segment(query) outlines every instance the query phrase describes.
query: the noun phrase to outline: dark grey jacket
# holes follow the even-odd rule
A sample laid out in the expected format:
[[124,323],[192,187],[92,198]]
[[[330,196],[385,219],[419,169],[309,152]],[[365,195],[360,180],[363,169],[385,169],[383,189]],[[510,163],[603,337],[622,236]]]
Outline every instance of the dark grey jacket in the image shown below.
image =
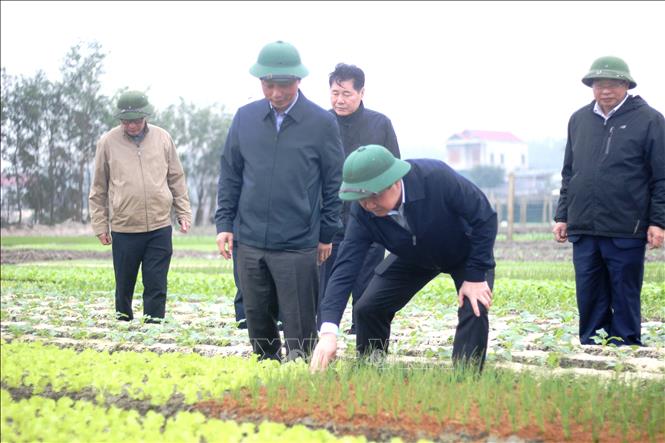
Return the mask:
[[[353,114],[346,116],[339,116],[335,114],[333,110],[330,110],[336,117],[340,129],[345,156],[346,158],[352,152],[359,147],[371,144],[377,144],[383,146],[389,150],[395,157],[400,158],[400,152],[398,142],[391,121],[384,114],[365,108],[362,100],[359,107]],[[350,202],[344,202],[342,219],[344,224],[347,224],[350,208]]]
[[652,108],[639,96],[631,96],[606,123],[603,118],[593,112],[594,102],[573,113],[568,126],[568,138],[565,153],[559,202],[555,218],[559,222],[566,222],[569,235],[585,234],[612,237],[635,238],[645,238],[648,225],[655,225],[665,229],[665,121],[660,113]]
[[233,120],[221,158],[221,172],[218,185],[218,208],[215,216],[217,232],[234,232],[237,242],[260,248],[277,250],[313,248],[319,243],[330,243],[334,234],[341,228],[340,217],[341,203],[337,194],[341,184],[341,174],[344,158],[338,126],[334,117],[308,99],[299,91],[299,98],[286,116],[278,133],[275,124],[274,114],[266,98],[240,107]]

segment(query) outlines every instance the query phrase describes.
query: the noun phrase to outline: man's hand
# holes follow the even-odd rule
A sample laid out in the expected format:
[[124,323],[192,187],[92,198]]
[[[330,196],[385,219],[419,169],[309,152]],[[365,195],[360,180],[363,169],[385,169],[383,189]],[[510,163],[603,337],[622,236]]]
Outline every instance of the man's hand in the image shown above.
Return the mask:
[[233,233],[229,232],[222,232],[217,235],[216,240],[217,246],[220,254],[226,259],[231,259],[233,250]]
[[188,232],[191,225],[190,224],[187,220],[183,219],[179,219],[178,222],[179,224],[179,228],[180,232],[185,233],[187,233]]
[[102,245],[109,245],[113,242],[112,241],[110,234],[107,232],[105,233],[104,233],[97,235],[97,237]]
[[659,227],[654,225],[650,225],[647,232],[648,249],[654,249],[662,247],[665,239],[665,229]]
[[317,249],[317,263],[320,265],[326,261],[330,256],[332,251],[332,243],[324,244],[326,243],[319,243]]
[[337,336],[333,333],[323,333],[320,337],[317,345],[312,355],[310,366],[310,372],[322,371],[326,369],[332,360],[336,357],[337,345]]
[[458,293],[458,299],[459,307],[462,307],[464,295],[470,300],[470,301],[474,314],[478,317],[480,317],[480,311],[478,306],[478,302],[482,303],[488,311],[491,305],[492,292],[487,282],[472,282],[464,281]]
[[566,241],[568,236],[567,235],[567,223],[563,222],[556,222],[552,231],[554,235],[557,242],[562,243]]

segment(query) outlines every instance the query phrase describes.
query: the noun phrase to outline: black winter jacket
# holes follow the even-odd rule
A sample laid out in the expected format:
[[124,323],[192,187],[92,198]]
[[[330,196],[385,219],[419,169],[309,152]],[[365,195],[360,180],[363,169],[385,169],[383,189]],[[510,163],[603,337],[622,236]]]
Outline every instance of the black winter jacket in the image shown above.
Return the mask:
[[299,97],[284,119],[278,133],[275,124],[275,117],[266,98],[239,108],[233,120],[221,158],[221,172],[218,185],[218,208],[215,216],[217,232],[234,232],[234,240],[257,248],[277,250],[314,248],[320,242],[330,244],[334,235],[340,228],[341,202],[338,197],[344,156],[337,122],[327,111],[310,101],[299,90]]
[[645,238],[648,226],[653,225],[665,228],[665,121],[662,114],[652,108],[639,96],[630,96],[618,110],[605,122],[603,118],[593,112],[594,102],[575,112],[569,122],[559,201],[555,217],[556,222],[566,222],[569,235],[585,234],[610,237]]
[[[394,129],[389,118],[378,112],[365,108],[362,100],[359,107],[354,113],[347,116],[339,116],[335,114],[333,110],[329,111],[336,116],[340,130],[345,154],[345,158],[356,149],[361,146],[372,144],[377,144],[383,146],[389,150],[395,157],[400,158],[400,152],[398,143]],[[350,202],[343,202],[342,220],[345,226],[347,224],[350,208]]]

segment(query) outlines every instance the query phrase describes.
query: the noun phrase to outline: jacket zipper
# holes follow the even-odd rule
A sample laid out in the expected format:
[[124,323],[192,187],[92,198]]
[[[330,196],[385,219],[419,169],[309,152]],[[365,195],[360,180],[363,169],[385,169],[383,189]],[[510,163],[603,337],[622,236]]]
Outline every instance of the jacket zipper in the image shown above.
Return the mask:
[[146,218],[146,232],[150,231],[149,230],[148,214],[147,203],[147,197],[145,181],[143,168],[142,165],[142,160],[141,151],[139,147],[137,145],[138,151],[138,156],[140,165],[142,181],[143,183],[144,199],[144,203]]
[[609,132],[609,136],[607,140],[605,152],[605,156],[606,155],[609,153],[610,145],[613,133],[614,127],[615,126],[611,126]]
[[635,226],[633,233],[634,234],[636,234],[639,226],[640,224],[640,219],[638,219]]

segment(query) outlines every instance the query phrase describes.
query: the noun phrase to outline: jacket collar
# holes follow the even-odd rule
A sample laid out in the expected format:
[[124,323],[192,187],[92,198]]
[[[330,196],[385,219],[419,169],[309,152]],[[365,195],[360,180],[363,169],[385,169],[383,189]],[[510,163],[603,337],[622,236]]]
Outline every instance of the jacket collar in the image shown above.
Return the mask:
[[360,105],[357,110],[351,114],[346,116],[340,116],[335,113],[333,109],[329,109],[331,113],[336,116],[337,119],[340,124],[348,125],[352,125],[360,119],[364,113],[365,108],[363,103],[361,99]]
[[406,190],[409,190],[406,194],[405,205],[409,206],[409,203],[415,201],[420,200],[425,198],[425,191],[423,181],[418,179],[417,173],[415,167],[414,169],[413,163],[408,160],[405,160],[412,164],[412,168],[409,171],[403,178],[404,185]]

